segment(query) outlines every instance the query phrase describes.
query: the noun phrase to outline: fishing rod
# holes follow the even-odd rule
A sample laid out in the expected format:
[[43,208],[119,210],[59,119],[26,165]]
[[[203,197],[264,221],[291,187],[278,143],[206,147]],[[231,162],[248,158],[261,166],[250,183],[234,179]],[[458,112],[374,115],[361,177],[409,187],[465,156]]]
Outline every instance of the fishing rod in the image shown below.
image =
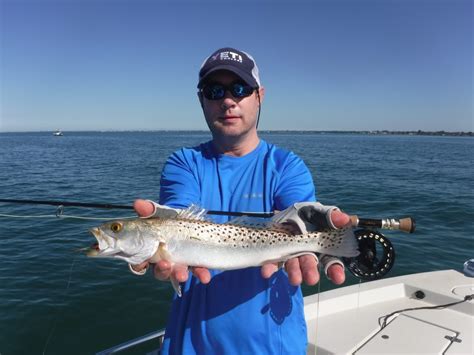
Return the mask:
[[[352,258],[341,258],[352,274],[360,279],[369,280],[379,279],[389,272],[394,264],[395,258],[395,251],[390,241],[381,233],[376,230],[380,229],[399,230],[408,233],[413,233],[415,230],[415,220],[410,217],[399,219],[388,218],[384,219],[360,218],[356,215],[350,215],[351,224],[355,228],[361,228],[354,232],[358,244],[359,256]],[[62,211],[62,207],[73,207],[107,209],[111,209],[134,210],[133,206],[107,203],[89,203],[65,201],[39,200],[5,199],[0,199],[0,203],[47,205],[57,206]],[[243,216],[267,218],[274,216],[275,213],[243,212],[238,212],[209,210],[205,213],[212,215]],[[302,214],[310,223],[318,225],[318,217],[312,210]]]
[[[410,217],[399,219],[388,218],[384,219],[360,218],[356,215],[350,215],[352,227],[371,228],[394,230],[398,230],[409,233],[414,233],[416,224],[414,219]],[[0,203],[28,204],[43,205],[47,205],[67,207],[95,208],[100,209],[111,209],[134,210],[133,206],[107,203],[89,203],[65,201],[43,200],[6,199],[0,199]],[[206,213],[210,215],[241,216],[268,218],[273,217],[275,213],[249,212],[219,211],[215,210],[207,210]]]
[[[115,209],[130,210],[134,210],[133,206],[127,205],[114,204],[106,203],[88,203],[65,201],[41,200],[33,200],[11,199],[0,199],[0,203],[28,204],[41,205],[47,205],[67,207],[95,208],[98,209]],[[210,215],[242,216],[257,217],[268,218],[273,216],[273,213],[244,212],[221,211],[207,210],[206,213]]]

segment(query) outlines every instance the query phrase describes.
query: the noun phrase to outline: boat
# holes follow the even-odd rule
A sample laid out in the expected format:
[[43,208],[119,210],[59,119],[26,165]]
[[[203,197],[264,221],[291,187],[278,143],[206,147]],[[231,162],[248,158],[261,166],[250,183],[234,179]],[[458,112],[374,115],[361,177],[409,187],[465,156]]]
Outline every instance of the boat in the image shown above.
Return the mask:
[[[454,270],[442,270],[388,278],[346,286],[304,297],[304,308],[309,340],[307,354],[329,355],[334,354],[448,354],[474,354],[474,278]],[[154,341],[158,349],[148,354],[158,354],[164,335],[164,330],[158,330],[97,353],[99,355],[113,354],[150,341]]]
[[62,131],[58,129],[58,131],[57,129],[54,133],[53,131],[53,136],[63,136],[63,135]]
[[310,341],[307,353],[320,355],[339,354],[470,354],[474,353],[473,335],[474,331],[474,279],[454,270],[444,270],[389,278],[332,290],[316,295],[305,297],[305,313]]

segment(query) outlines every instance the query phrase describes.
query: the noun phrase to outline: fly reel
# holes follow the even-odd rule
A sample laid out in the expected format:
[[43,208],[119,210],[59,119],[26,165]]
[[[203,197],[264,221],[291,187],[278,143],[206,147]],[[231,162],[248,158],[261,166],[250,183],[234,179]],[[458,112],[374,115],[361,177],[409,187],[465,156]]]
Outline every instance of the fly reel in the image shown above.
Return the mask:
[[380,279],[390,271],[395,261],[395,252],[392,243],[381,233],[377,231],[366,229],[359,229],[354,232],[356,239],[357,239],[360,253],[359,256],[352,258],[343,258],[344,263],[351,273],[358,278],[365,280],[373,280]]

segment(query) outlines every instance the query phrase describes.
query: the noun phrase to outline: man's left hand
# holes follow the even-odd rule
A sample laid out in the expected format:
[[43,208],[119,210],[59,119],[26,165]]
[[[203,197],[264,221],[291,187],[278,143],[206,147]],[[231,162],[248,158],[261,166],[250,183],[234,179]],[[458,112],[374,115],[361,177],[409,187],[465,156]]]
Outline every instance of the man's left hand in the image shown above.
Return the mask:
[[[299,285],[303,282],[309,285],[314,285],[319,282],[320,276],[316,259],[310,255],[305,255],[293,258],[286,261],[285,266],[290,283],[295,286]],[[329,267],[327,273],[328,278],[335,284],[340,285],[345,281],[345,277],[344,268],[338,264],[334,264]],[[346,214],[337,209],[332,211],[330,217],[332,222],[336,228],[342,228],[346,226],[350,223],[350,217]],[[278,270],[278,265],[274,263],[270,263],[262,266],[261,272],[264,278],[269,278],[272,274]]]

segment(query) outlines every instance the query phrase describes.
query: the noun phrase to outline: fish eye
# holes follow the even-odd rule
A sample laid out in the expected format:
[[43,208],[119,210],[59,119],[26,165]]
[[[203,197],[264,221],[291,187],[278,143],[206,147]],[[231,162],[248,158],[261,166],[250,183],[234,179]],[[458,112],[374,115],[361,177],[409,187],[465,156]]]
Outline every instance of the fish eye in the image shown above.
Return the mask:
[[122,224],[118,222],[114,222],[113,224],[112,222],[110,229],[115,233],[117,233],[121,231],[122,229]]

